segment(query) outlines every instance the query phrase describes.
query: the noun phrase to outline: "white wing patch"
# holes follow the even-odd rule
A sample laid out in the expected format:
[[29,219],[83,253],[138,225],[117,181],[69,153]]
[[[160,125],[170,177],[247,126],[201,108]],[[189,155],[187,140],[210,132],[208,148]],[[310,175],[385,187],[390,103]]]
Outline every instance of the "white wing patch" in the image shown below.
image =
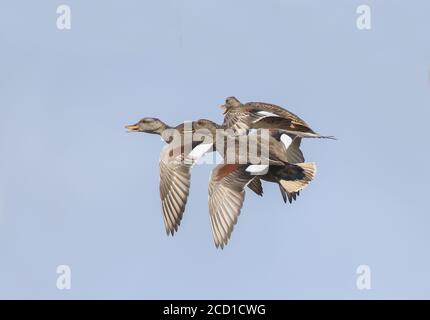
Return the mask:
[[252,174],[253,175],[262,175],[266,174],[269,168],[269,165],[251,165],[246,168],[246,172],[248,172]]
[[195,160],[196,160],[200,159],[203,155],[212,149],[213,144],[211,143],[209,144],[202,144],[198,145],[189,153],[188,158]]
[[286,134],[282,134],[280,139],[283,144],[284,144],[286,149],[291,145],[292,141],[291,137]]
[[264,111],[259,111],[256,113],[264,117],[279,117],[279,116],[270,112]]

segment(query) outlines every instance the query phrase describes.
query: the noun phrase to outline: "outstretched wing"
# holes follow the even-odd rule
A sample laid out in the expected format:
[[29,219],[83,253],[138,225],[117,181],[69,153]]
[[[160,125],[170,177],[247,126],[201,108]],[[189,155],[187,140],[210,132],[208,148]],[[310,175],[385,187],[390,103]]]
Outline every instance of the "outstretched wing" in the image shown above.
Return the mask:
[[183,214],[189,193],[190,183],[190,176],[191,164],[184,162],[183,153],[173,158],[169,157],[170,149],[168,146],[162,150],[160,158],[160,195],[165,226],[167,234],[173,235],[180,224]]
[[225,113],[223,125],[224,127],[232,129],[235,131],[248,130],[254,128],[254,122],[258,121],[261,117],[257,114],[252,113],[248,113],[245,109],[238,110],[229,110]]
[[198,155],[194,152],[197,146],[194,142],[188,149],[184,145],[180,145],[174,148],[171,144],[163,148],[160,157],[160,195],[165,226],[167,234],[173,235],[175,231],[177,231],[180,224],[187,201],[190,187],[191,169],[194,163],[209,150],[206,147],[205,152],[198,151]]
[[237,220],[243,204],[245,194],[244,187],[255,177],[246,172],[247,165],[229,164],[220,164],[212,172],[209,187],[209,208],[212,233],[215,244],[218,249],[219,245],[222,249],[227,244]]

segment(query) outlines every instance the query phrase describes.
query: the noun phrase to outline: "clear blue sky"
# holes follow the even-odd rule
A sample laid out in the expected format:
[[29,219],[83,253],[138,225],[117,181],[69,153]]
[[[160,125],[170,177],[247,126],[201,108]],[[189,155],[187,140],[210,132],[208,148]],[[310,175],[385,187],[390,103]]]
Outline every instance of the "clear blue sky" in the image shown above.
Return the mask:
[[[0,7],[0,298],[351,298],[430,298],[430,214],[428,196],[429,169],[428,124],[430,101],[430,44],[428,40],[430,4],[424,1],[244,1],[165,1],[18,1],[1,1]],[[162,144],[158,136],[126,134],[123,126],[146,116],[159,117],[174,126],[184,120],[208,118],[221,123],[223,117],[217,106],[233,94],[243,101],[264,101],[279,104],[300,115],[319,133],[338,136],[339,141],[305,140],[302,147],[307,160],[318,163],[318,177],[293,205],[284,205],[276,185],[265,184],[264,199],[249,193],[231,241],[225,251],[216,250],[212,242],[207,205],[207,184],[211,166],[198,166],[193,170],[191,194],[180,230],[172,239],[165,236],[158,192],[158,159]],[[60,32],[56,27],[56,7],[64,2],[72,7],[72,30]],[[64,263],[72,268],[72,290],[62,292],[56,288],[56,266]],[[370,4],[372,11],[372,30],[360,31],[356,28],[356,7],[361,4]],[[356,289],[356,267],[363,264],[371,266],[372,289],[364,292]]]

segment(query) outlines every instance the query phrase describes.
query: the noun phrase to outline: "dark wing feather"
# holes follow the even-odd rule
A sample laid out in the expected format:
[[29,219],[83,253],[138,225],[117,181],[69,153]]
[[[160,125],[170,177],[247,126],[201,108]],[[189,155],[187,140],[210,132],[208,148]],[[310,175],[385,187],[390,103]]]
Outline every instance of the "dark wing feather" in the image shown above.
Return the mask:
[[260,196],[264,195],[263,194],[263,189],[261,181],[259,177],[255,177],[248,185],[249,188],[255,193]]

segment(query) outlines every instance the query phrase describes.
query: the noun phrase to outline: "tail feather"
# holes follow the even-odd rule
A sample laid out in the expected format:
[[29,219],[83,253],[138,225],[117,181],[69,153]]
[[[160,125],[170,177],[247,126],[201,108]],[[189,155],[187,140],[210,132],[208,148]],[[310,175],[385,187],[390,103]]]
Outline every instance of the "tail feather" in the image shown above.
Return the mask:
[[[287,194],[285,190],[283,188],[281,184],[279,184],[280,191],[284,202],[285,204],[287,201]],[[288,198],[289,200],[289,197]],[[290,202],[291,204],[291,201]]]
[[334,136],[329,136],[321,135],[317,133],[313,132],[300,132],[291,130],[287,130],[281,129],[283,132],[298,136],[298,137],[307,138],[314,138],[327,139],[336,140],[338,139]]
[[338,139],[334,136],[325,136],[317,134],[310,134],[304,133],[306,134],[299,134],[297,135],[305,138],[312,138],[325,139],[336,140]]
[[[282,177],[279,182],[280,184],[287,193],[294,193],[299,191],[303,189],[312,181],[316,174],[316,167],[315,163],[301,163],[292,165],[284,171]],[[297,168],[298,167],[301,169],[297,170]]]
[[293,200],[295,201],[298,194],[298,192],[294,192],[292,193],[287,193],[288,199],[291,204]]
[[287,199],[290,204],[298,198],[296,197],[300,195],[300,191],[291,193],[286,191],[282,186],[283,185],[279,184],[279,188],[283,199],[284,203],[287,203]]

